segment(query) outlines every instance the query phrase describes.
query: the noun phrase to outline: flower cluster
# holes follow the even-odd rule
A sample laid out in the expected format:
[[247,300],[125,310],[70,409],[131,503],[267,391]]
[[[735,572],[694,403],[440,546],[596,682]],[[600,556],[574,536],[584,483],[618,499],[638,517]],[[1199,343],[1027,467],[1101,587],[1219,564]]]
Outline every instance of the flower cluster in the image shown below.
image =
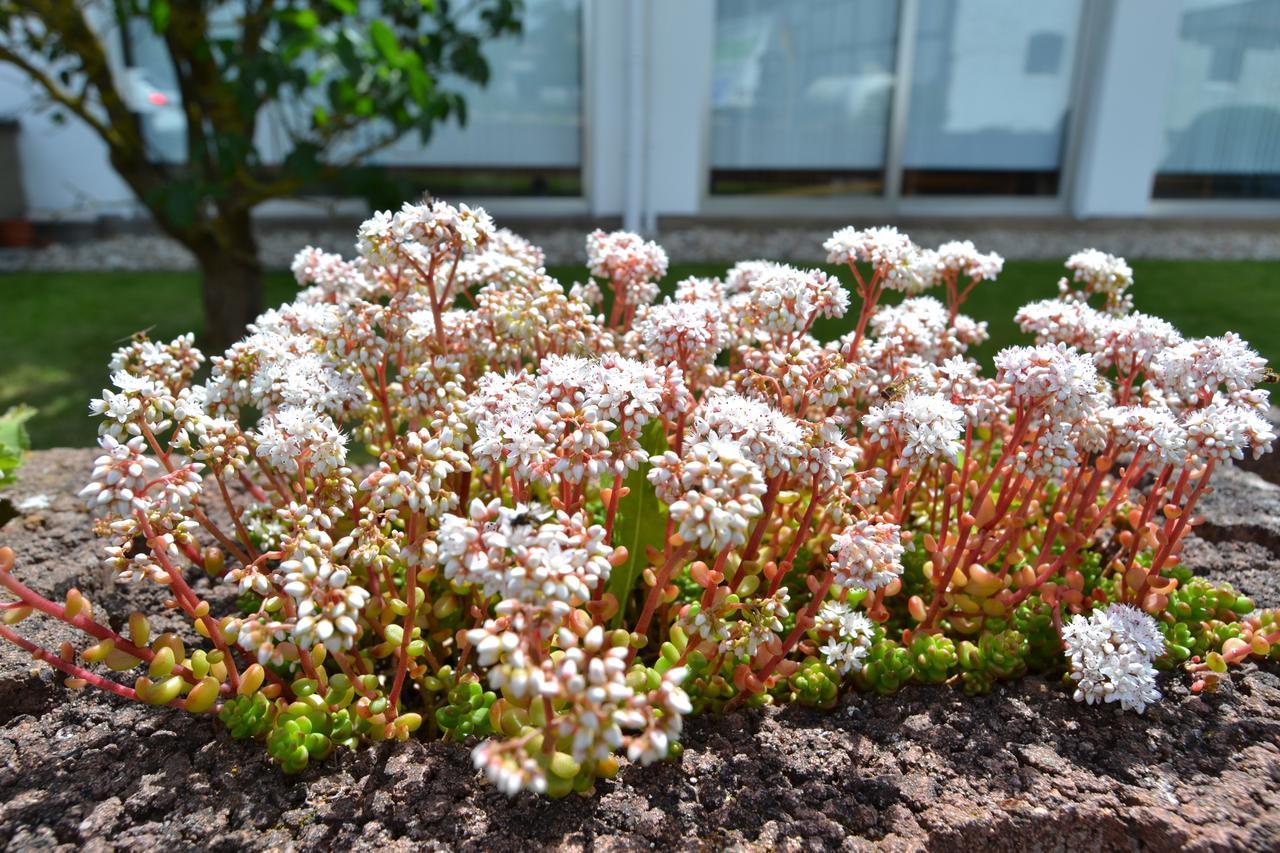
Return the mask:
[[[1264,362],[1238,335],[1187,339],[1168,323],[1130,309],[1131,272],[1121,259],[1090,251],[1072,257],[1058,298],[1023,306],[1016,319],[1033,340],[997,353],[991,370],[970,355],[987,328],[959,311],[973,287],[997,279],[1004,261],[963,241],[922,249],[895,228],[841,229],[824,246],[841,275],[755,260],[736,264],[721,278],[685,278],[663,293],[667,254],[634,234],[594,232],[587,238],[590,280],[567,288],[546,272],[540,249],[493,224],[484,211],[435,201],[375,215],[360,228],[356,261],[305,248],[294,263],[298,298],[260,316],[243,340],[206,362],[191,338],[131,341],[111,358],[111,386],[89,405],[101,425],[101,450],[82,494],[103,544],[103,563],[122,579],[155,583],[192,633],[152,635],[146,615],[108,623],[74,590],[63,604],[40,597],[15,576],[13,553],[0,548],[0,635],[66,675],[70,686],[93,685],[131,699],[218,715],[235,737],[258,737],[288,772],[344,747],[421,735],[474,741],[474,764],[504,792],[584,793],[623,765],[675,757],[686,715],[784,701],[831,708],[845,689],[890,693],[909,683],[952,683],[976,693],[1032,670],[1063,679],[1081,700],[1141,711],[1159,698],[1154,673],[1180,665],[1206,690],[1244,658],[1280,655],[1278,620],[1232,590],[1192,576],[1180,553],[1215,468],[1271,450]],[[34,613],[61,619],[90,636],[85,649],[44,650],[13,628]],[[814,337],[815,321],[847,322],[848,334],[826,342]],[[212,578],[217,595],[189,582],[193,566]]]
[[1123,709],[1141,712],[1160,697],[1153,663],[1164,651],[1164,642],[1155,622],[1149,615],[1129,605],[1113,604],[1103,610],[1098,610],[1088,615],[1075,615],[1063,626],[1062,635],[1070,665],[1070,678],[1077,683],[1075,699],[1091,704],[1098,702],[1119,702]]

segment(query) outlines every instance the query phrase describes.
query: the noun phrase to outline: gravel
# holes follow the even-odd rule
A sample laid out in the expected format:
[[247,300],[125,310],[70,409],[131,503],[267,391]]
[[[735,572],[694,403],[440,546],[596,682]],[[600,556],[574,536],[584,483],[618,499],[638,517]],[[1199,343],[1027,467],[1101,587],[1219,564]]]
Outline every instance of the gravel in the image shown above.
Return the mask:
[[[1062,260],[1081,248],[1094,247],[1133,259],[1280,259],[1280,230],[1251,223],[1191,223],[1131,222],[1109,223],[990,223],[958,219],[948,223],[902,223],[902,227],[922,245],[936,245],[949,239],[970,239],[982,249],[996,251],[1010,259]],[[831,223],[778,227],[755,220],[720,225],[677,222],[661,226],[657,237],[675,263],[766,257],[808,262],[824,261],[823,243],[835,226]],[[181,270],[194,269],[193,257],[175,241],[153,234],[119,234],[96,239],[57,243],[38,249],[0,249],[0,271]],[[355,222],[300,228],[264,227],[259,234],[260,254],[267,269],[287,269],[295,253],[306,244],[351,255]],[[584,260],[584,236],[594,224],[583,221],[566,227],[528,220],[511,226],[545,248],[549,264],[578,264]]]

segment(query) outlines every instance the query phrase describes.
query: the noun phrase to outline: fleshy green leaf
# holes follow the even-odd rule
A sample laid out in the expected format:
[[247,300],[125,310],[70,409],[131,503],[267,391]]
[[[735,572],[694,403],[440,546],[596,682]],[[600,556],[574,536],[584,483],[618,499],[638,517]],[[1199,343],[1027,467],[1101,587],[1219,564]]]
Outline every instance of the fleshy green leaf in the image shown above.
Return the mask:
[[[661,547],[666,528],[667,510],[657,497],[655,488],[646,477],[651,466],[646,463],[629,473],[623,484],[631,491],[619,501],[612,541],[613,546],[625,546],[628,550],[628,558],[623,564],[613,569],[606,587],[607,591],[613,593],[621,605],[613,620],[614,628],[622,624],[630,594],[647,562],[645,551],[648,546]],[[663,453],[668,448],[662,422],[655,420],[648,425],[641,434],[641,445],[651,456]]]

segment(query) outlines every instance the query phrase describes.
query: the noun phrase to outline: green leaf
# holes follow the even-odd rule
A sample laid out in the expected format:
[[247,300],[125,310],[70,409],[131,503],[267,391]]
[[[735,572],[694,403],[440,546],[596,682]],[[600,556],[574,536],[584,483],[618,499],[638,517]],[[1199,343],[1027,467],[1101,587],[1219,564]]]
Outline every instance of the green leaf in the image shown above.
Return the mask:
[[433,81],[429,75],[423,70],[420,59],[415,55],[410,54],[410,60],[406,65],[406,77],[413,100],[420,105],[427,105],[434,90]]
[[156,33],[164,33],[168,28],[171,18],[171,6],[168,0],[153,0],[150,6],[149,12],[153,28]]
[[382,20],[375,20],[371,23],[369,35],[375,46],[389,64],[396,67],[401,61],[401,49],[397,38],[391,27]]
[[0,419],[0,483],[7,484],[17,469],[21,465],[23,454],[30,449],[30,440],[24,424],[36,414],[36,410],[28,406],[20,405],[8,410]]
[[312,9],[302,9],[293,13],[293,23],[301,29],[308,31],[314,30],[319,24],[319,17]]
[[[613,620],[613,627],[622,626],[630,594],[648,561],[645,552],[647,546],[661,547],[665,535],[667,511],[656,495],[656,490],[647,477],[650,466],[647,462],[629,473],[623,484],[631,491],[619,501],[612,539],[613,546],[625,546],[628,550],[627,560],[611,572],[605,590],[614,594],[621,605]],[[667,445],[662,423],[655,419],[642,431],[640,444],[652,456],[665,452]]]
[[352,15],[357,13],[357,5],[356,0],[328,0],[330,6],[342,13]]

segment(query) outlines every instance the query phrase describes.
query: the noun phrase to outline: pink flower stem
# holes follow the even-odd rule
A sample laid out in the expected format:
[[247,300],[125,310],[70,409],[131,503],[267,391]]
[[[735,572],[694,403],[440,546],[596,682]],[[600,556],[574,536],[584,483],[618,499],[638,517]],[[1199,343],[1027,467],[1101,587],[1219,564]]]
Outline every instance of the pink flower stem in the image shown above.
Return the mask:
[[[644,636],[647,632],[652,618],[677,563],[687,555],[694,547],[693,543],[686,543],[681,544],[672,551],[655,577],[655,583],[646,596],[645,602],[633,633]],[[632,647],[627,663],[634,659],[637,649]]]

